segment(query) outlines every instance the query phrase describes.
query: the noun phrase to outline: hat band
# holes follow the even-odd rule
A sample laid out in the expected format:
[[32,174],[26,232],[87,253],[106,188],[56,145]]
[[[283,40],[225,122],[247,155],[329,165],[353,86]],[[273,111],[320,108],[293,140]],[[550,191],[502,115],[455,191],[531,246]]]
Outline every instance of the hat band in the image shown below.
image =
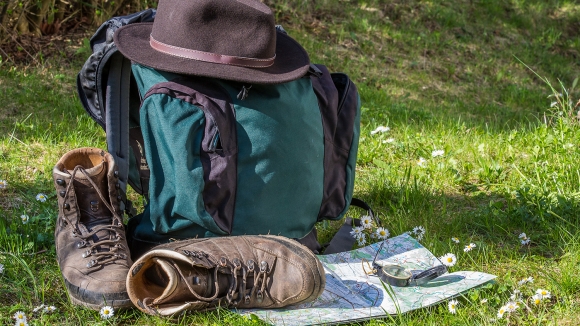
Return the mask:
[[161,42],[154,39],[152,35],[150,35],[150,46],[155,50],[170,55],[188,59],[213,63],[239,66],[255,68],[265,68],[273,65],[276,56],[268,59],[263,59],[242,57],[223,55],[207,52],[183,48],[170,45]]

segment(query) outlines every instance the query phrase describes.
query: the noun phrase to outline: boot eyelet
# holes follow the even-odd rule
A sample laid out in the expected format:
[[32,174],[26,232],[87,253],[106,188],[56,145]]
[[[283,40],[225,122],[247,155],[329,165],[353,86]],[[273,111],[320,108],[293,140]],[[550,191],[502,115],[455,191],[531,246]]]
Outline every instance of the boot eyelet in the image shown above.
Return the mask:
[[69,210],[70,210],[70,204],[66,203],[62,206],[66,209]]
[[66,186],[66,182],[62,179],[57,179],[56,181],[57,185],[62,186]]
[[244,299],[245,304],[249,304],[250,303],[250,299],[251,299],[250,295],[246,295]]
[[240,267],[241,265],[240,260],[238,258],[234,258],[232,261],[233,265],[236,267]]
[[253,272],[254,270],[255,263],[252,259],[248,260],[247,264],[248,268],[248,272]]
[[258,290],[256,295],[257,301],[258,303],[262,303],[263,299],[263,294],[262,290]]
[[266,272],[268,267],[268,265],[266,261],[262,261],[260,264],[260,272]]
[[91,252],[92,251],[88,250],[86,251],[82,254],[82,258],[86,258],[90,256],[91,256]]
[[97,265],[97,261],[96,260],[92,260],[86,265],[88,269],[89,268],[90,268],[96,265]]
[[114,171],[114,175],[117,179],[119,175],[119,172],[118,171]]
[[220,266],[225,267],[227,266],[227,259],[225,257],[221,257],[219,263]]
[[99,207],[99,201],[95,200],[91,201],[90,202],[90,207],[91,211],[96,212],[98,211]]
[[85,247],[87,243],[86,242],[82,240],[83,241],[78,242],[77,244],[77,248],[80,249]]
[[60,196],[64,198],[65,194],[65,191],[63,190],[62,189],[59,193]]

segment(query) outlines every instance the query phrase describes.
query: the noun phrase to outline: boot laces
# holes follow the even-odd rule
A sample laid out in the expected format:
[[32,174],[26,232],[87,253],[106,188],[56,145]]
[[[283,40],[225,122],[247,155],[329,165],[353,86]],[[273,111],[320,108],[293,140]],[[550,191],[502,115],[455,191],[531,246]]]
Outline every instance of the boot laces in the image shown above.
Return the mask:
[[[270,297],[269,293],[266,291],[266,287],[270,280],[269,274],[271,272],[266,261],[262,261],[258,268],[253,260],[248,260],[247,264],[243,266],[238,258],[235,258],[230,262],[223,256],[214,268],[214,279],[215,293],[209,297],[205,297],[198,294],[190,285],[177,264],[171,263],[191,293],[197,300],[205,302],[212,302],[217,299],[220,303],[226,301],[228,306],[237,306],[242,302],[247,305],[251,303],[254,299],[259,303],[263,302],[264,296]],[[218,273],[221,268],[225,268],[230,270],[230,285],[225,297],[218,298],[221,289],[218,280]],[[142,301],[145,308],[151,311],[155,311],[150,305],[155,302],[153,298],[146,298]],[[250,289],[246,289],[248,280],[252,275],[254,278],[253,283]],[[196,253],[203,255],[205,253]]]
[[[65,215],[61,216],[73,227],[73,236],[82,239],[77,245],[77,249],[87,248],[82,256],[83,258],[94,257],[87,263],[87,268],[91,268],[106,264],[120,259],[126,263],[127,256],[127,249],[121,242],[124,238],[124,228],[121,219],[110,204],[105,199],[99,188],[82,166],[78,165],[73,169],[71,176],[71,180],[67,186],[64,195],[64,203],[67,203],[67,196],[72,186],[77,173],[83,173],[86,178],[97,193],[102,202],[113,215],[112,223],[108,225],[101,224],[94,227],[89,233],[83,234],[78,227],[79,219],[73,224]],[[101,231],[108,231],[109,237],[97,237],[98,240],[94,241],[94,236]],[[100,248],[103,248],[108,245],[110,251],[99,251]]]

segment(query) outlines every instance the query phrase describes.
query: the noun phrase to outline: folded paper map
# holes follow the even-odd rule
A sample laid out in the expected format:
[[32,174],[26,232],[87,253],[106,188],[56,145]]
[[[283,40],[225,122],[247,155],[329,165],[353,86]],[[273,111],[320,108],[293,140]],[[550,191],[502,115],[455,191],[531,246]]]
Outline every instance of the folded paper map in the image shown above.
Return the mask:
[[420,286],[399,287],[384,285],[376,275],[369,275],[370,264],[377,254],[376,262],[380,264],[390,263],[402,266],[409,270],[424,270],[442,263],[434,255],[411,236],[404,234],[387,240],[377,255],[381,243],[376,243],[359,249],[341,253],[318,256],[326,271],[326,286],[322,295],[315,301],[282,309],[265,310],[253,309],[238,311],[243,315],[254,315],[266,322],[275,325],[301,325],[334,324],[365,320],[384,317],[388,314],[403,313],[448,300],[467,290],[483,284],[497,277],[483,272],[463,271],[448,273]]

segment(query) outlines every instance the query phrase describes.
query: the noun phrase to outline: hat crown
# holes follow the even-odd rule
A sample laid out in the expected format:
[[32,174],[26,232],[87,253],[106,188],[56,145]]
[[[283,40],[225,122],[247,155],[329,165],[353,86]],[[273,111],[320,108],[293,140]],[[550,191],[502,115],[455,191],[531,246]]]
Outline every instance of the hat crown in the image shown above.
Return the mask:
[[221,55],[260,59],[270,59],[274,57],[276,52],[276,34],[274,16],[270,8],[258,1],[252,0],[160,0],[151,34],[152,38],[169,46]]

